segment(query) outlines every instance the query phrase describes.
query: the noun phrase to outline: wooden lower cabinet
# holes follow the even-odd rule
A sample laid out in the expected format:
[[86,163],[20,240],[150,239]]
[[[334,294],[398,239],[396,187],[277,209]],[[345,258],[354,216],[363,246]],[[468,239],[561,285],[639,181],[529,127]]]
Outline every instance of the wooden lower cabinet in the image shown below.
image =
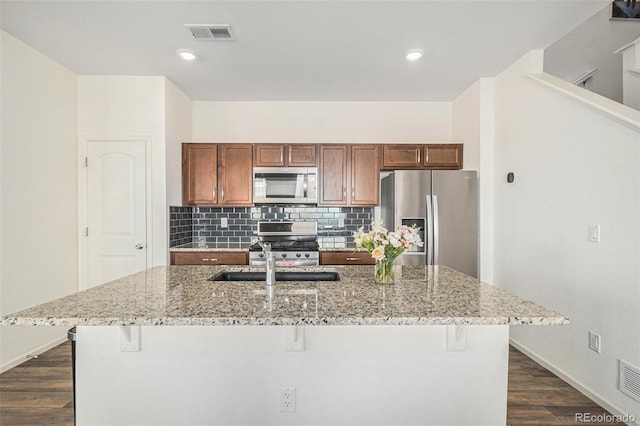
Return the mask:
[[172,265],[248,265],[248,252],[232,252],[210,251],[195,251],[191,252],[187,251],[171,252],[170,260]]
[[375,264],[375,261],[368,252],[338,251],[320,251],[320,265],[371,265]]

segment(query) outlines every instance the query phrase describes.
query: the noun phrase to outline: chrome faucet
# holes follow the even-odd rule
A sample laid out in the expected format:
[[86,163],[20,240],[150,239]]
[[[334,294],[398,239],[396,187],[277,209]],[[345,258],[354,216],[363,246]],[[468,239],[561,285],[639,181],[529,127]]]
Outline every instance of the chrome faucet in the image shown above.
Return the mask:
[[258,241],[258,243],[261,247],[265,256],[266,262],[266,286],[273,286],[276,282],[276,263],[275,254],[271,250],[271,244],[269,243]]

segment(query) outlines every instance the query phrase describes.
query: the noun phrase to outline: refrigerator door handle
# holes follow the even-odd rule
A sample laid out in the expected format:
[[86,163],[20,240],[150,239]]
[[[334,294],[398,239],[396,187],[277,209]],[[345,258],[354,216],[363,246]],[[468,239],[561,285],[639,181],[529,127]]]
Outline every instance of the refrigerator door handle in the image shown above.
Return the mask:
[[427,220],[425,226],[425,239],[424,243],[426,246],[426,265],[433,265],[433,248],[433,217],[431,197],[428,194],[426,197],[426,206]]
[[438,266],[439,262],[439,214],[437,196],[433,194],[432,198],[433,202],[433,254],[434,252],[433,259],[433,264]]

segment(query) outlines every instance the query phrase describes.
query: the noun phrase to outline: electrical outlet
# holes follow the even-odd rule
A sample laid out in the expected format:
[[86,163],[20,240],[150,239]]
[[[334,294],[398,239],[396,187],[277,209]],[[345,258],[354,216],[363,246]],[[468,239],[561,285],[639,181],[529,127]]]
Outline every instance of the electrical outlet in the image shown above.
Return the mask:
[[286,388],[280,388],[280,412],[290,412],[292,413],[296,411],[296,387],[288,387]]
[[336,221],[338,221],[338,225],[336,225],[340,228],[344,228],[345,226],[345,219],[341,217]]
[[588,241],[590,242],[594,242],[599,243],[600,241],[600,225],[598,224],[589,224],[589,228]]
[[593,350],[594,352],[601,353],[601,340],[600,335],[596,334],[591,331],[588,332],[589,340],[588,345],[589,349]]
[[221,220],[221,228],[227,228],[228,226],[228,218],[224,217],[222,217]]

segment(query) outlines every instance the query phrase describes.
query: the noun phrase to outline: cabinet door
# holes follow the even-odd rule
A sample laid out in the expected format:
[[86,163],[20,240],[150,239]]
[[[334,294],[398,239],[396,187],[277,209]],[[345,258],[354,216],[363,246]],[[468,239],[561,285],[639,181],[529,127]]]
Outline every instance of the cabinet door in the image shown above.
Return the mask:
[[206,251],[189,252],[187,251],[181,251],[177,252],[171,252],[171,264],[174,265],[248,265],[248,257],[246,252],[228,252]]
[[318,205],[330,205],[334,206],[347,204],[347,196],[348,176],[347,172],[348,158],[348,147],[345,145],[321,145],[319,159],[319,196]]
[[351,145],[351,182],[350,205],[359,206],[374,206],[379,204],[379,182],[380,178],[379,159],[379,145]]
[[288,155],[287,162],[288,166],[295,167],[315,167],[317,164],[316,153],[317,149],[316,145],[288,145]]
[[371,265],[375,264],[375,261],[368,252],[337,251],[320,251],[320,265]]
[[431,169],[461,169],[463,164],[463,144],[430,144],[425,146],[424,151],[424,167]]
[[182,146],[182,155],[183,205],[212,205],[217,203],[217,146],[214,144],[206,144],[184,143]]
[[285,166],[285,145],[281,144],[258,144],[254,146],[254,166],[262,167]]
[[252,205],[253,176],[252,171],[253,164],[252,157],[253,150],[251,144],[224,144],[219,146],[220,150],[219,185],[219,191],[218,200],[220,205],[231,205],[235,206],[248,205]]
[[382,169],[403,169],[422,168],[422,155],[423,145],[385,145],[383,147],[383,160]]

